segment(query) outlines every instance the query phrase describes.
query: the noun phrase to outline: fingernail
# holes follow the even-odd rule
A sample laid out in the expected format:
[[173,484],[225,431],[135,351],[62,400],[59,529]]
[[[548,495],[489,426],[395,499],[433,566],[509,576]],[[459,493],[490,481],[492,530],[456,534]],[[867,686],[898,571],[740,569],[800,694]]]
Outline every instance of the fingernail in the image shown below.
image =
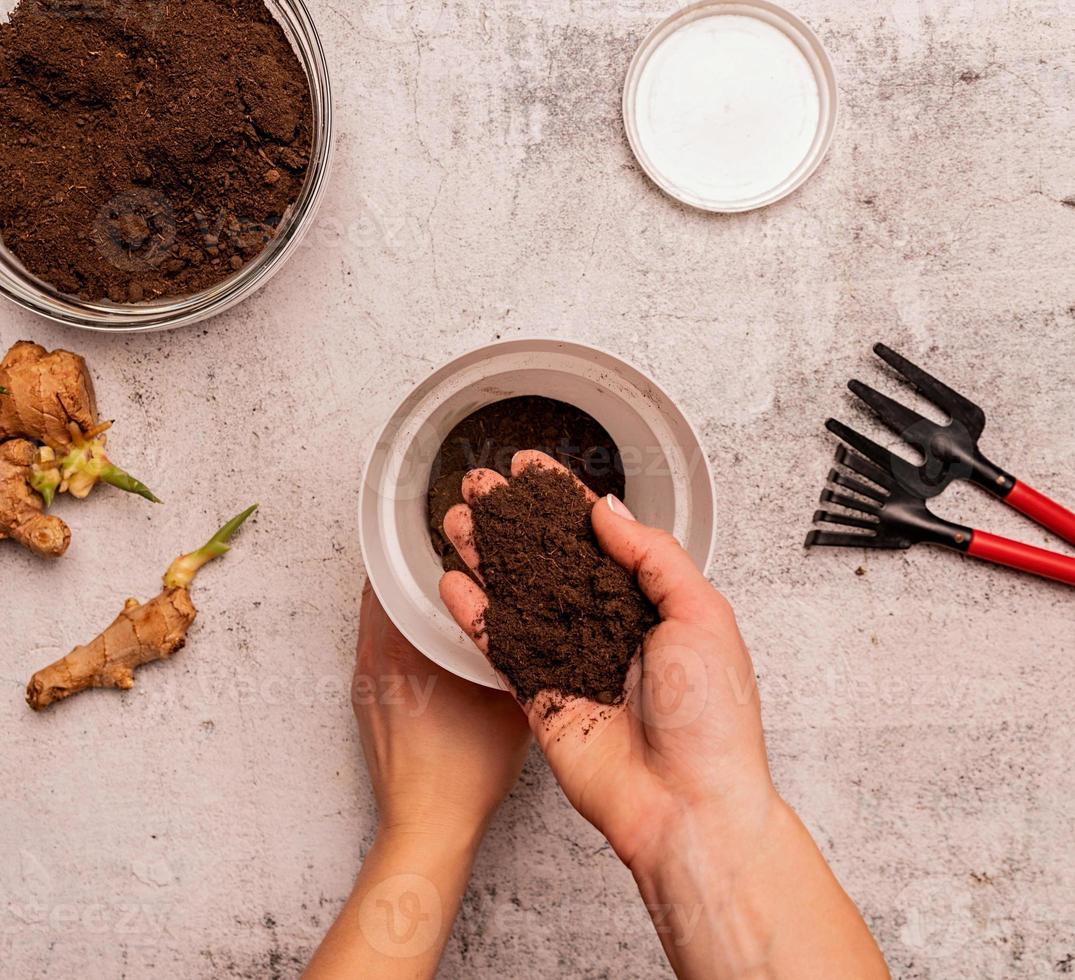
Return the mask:
[[609,494],[605,499],[613,513],[622,518],[632,521],[636,520],[634,516],[621,500],[620,501],[614,494]]

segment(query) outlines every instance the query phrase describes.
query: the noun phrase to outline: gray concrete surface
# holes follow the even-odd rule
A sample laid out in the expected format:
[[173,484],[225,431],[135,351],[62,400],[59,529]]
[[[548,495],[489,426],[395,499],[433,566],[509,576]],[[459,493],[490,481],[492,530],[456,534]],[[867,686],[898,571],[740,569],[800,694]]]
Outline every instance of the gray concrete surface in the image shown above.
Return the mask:
[[[649,185],[630,156],[618,116],[619,88],[633,47],[670,6],[653,0],[355,3],[312,0],[338,82],[339,152],[330,195],[310,244],[259,297],[199,329],[133,338],[82,335],[0,307],[0,344],[24,337],[79,349],[91,358],[103,413],[118,420],[114,451],[168,500],[162,509],[103,491],[83,505],[61,504],[76,539],[63,562],[46,566],[9,546],[2,549],[3,691],[0,707],[0,957],[4,977],[295,977],[343,899],[375,822],[346,696],[362,570],[355,518],[360,466],[375,429],[406,390],[448,356],[496,338],[545,333],[597,342],[650,370],[698,424],[719,484],[720,549],[710,575],[734,600],[758,665],[775,776],[864,910],[899,978],[1044,978],[1075,969],[1072,731],[1075,727],[1071,592],[935,552],[803,554],[800,544],[833,452],[820,424],[833,411],[862,422],[841,386],[852,373],[877,381],[868,346],[881,338],[934,366],[988,407],[987,452],[1062,499],[1075,500],[1075,203],[1075,11],[1066,0],[799,0],[794,7],[827,42],[840,77],[844,109],[834,150],[816,177],[791,199],[757,214],[716,218],[677,207]],[[441,974],[446,978],[649,978],[669,975],[630,880],[596,833],[571,812],[536,756],[488,836]],[[123,595],[151,595],[165,561],[252,499],[263,508],[237,550],[198,587],[199,621],[174,662],[143,669],[134,692],[90,694],[39,717],[21,703],[26,677],[112,618]],[[980,494],[953,491],[938,510],[1039,544],[1049,539]]]

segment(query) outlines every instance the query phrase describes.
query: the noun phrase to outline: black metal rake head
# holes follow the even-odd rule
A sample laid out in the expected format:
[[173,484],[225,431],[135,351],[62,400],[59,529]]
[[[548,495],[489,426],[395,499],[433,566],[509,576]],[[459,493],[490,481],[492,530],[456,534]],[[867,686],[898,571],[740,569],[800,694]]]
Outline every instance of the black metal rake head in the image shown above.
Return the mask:
[[[838,468],[831,469],[827,480],[841,490],[827,488],[821,494],[821,502],[855,512],[851,513],[822,509],[815,512],[813,522],[856,528],[855,532],[839,532],[815,529],[808,533],[804,546],[861,547],[892,550],[905,550],[920,542],[930,542],[963,551],[970,542],[971,531],[938,518],[929,510],[923,497],[907,490],[886,470],[840,445],[835,456],[837,465],[851,471],[854,476]],[[858,441],[878,451],[882,448],[850,429],[848,433]],[[850,490],[856,497],[839,491]]]
[[1009,491],[1015,480],[986,459],[978,450],[978,440],[984,429],[987,417],[982,409],[880,342],[873,351],[922,395],[945,413],[950,421],[944,424],[932,421],[858,380],[849,381],[849,389],[874,412],[885,425],[922,454],[924,462],[918,466],[878,446],[836,420],[830,419],[826,424],[829,430],[888,472],[908,491],[923,498],[937,496],[956,479],[972,480],[995,493]]

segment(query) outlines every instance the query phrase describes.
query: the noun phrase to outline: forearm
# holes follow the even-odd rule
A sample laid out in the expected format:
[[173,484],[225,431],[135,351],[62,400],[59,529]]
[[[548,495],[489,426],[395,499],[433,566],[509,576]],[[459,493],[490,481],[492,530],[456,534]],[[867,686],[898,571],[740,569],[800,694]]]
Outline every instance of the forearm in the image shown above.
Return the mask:
[[375,977],[382,980],[421,980],[434,977],[462,899],[481,834],[428,834],[397,830],[379,833],[366,858],[349,899],[303,975],[308,980],[352,980],[356,977]]
[[632,869],[670,961],[680,980],[844,980],[882,980],[889,976],[883,958],[857,909],[842,889],[802,823],[783,802],[776,798],[758,833],[729,841],[727,822],[697,812],[683,817],[662,841],[661,851]]

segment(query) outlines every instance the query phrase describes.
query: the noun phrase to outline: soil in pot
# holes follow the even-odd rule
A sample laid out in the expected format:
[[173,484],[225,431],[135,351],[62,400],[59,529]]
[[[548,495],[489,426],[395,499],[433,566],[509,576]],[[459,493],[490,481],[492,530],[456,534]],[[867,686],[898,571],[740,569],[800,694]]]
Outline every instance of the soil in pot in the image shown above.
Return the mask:
[[624,494],[624,472],[619,450],[609,434],[592,416],[569,404],[542,396],[521,396],[492,403],[474,412],[454,427],[445,439],[434,461],[428,489],[428,510],[431,539],[445,570],[466,570],[441,528],[444,516],[451,507],[462,502],[461,486],[463,476],[471,469],[485,467],[509,477],[512,457],[520,450],[537,449],[558,460],[600,497],[612,493],[622,499]]

